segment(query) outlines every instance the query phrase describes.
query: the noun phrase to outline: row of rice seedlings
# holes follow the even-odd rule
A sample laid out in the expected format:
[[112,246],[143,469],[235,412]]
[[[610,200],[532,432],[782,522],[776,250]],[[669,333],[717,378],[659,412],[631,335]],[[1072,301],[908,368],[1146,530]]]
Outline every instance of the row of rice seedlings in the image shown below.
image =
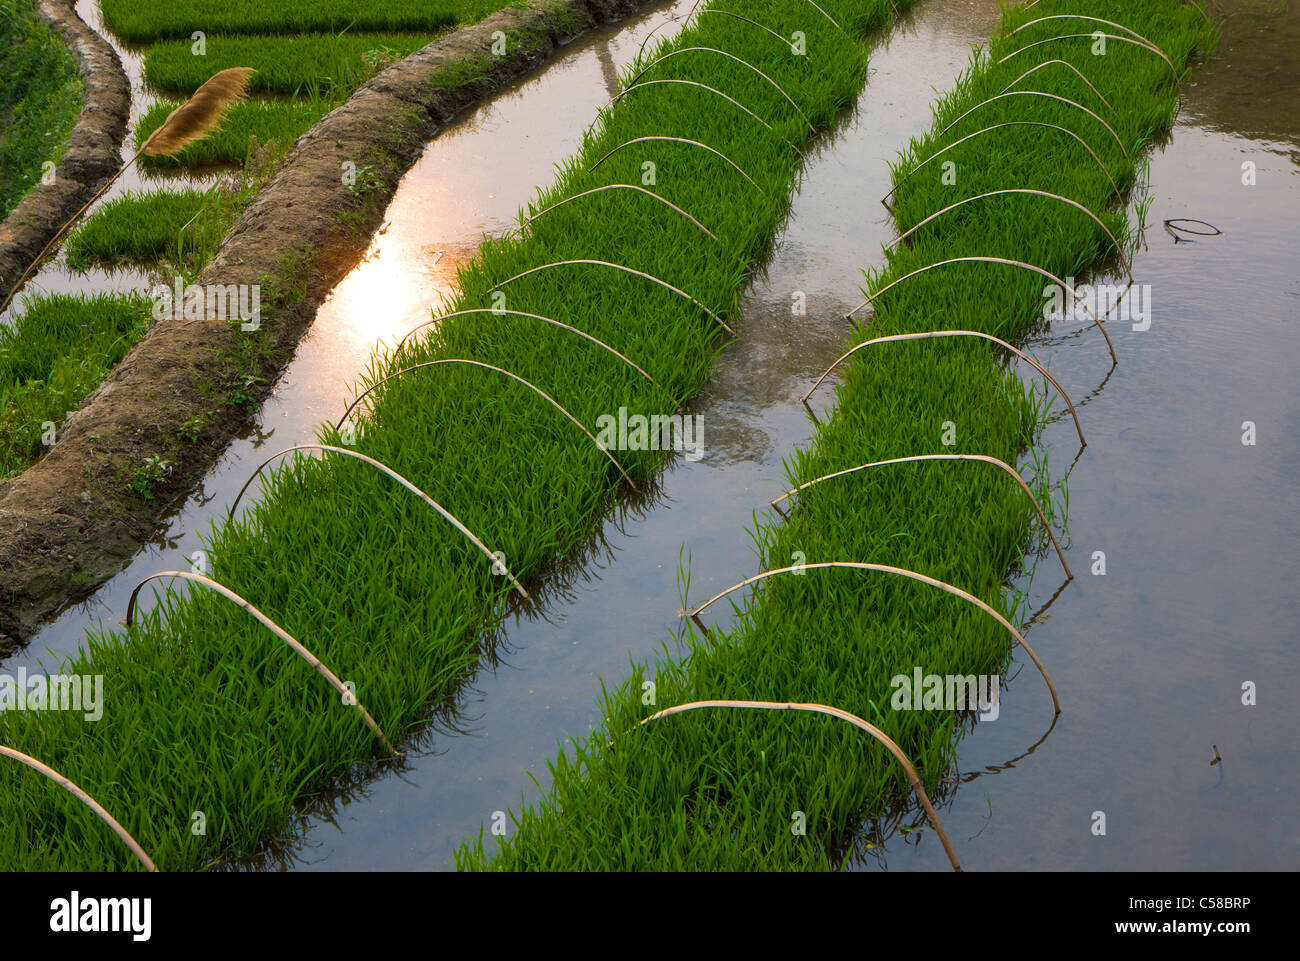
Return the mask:
[[[636,665],[625,684],[603,693],[604,724],[584,741],[576,741],[551,764],[552,784],[542,801],[517,813],[497,845],[480,835],[456,852],[461,869],[831,869],[864,852],[863,822],[909,810],[896,760],[847,726],[817,715],[764,711],[699,711],[644,726],[642,720],[677,703],[709,699],[820,703],[852,712],[883,729],[912,758],[931,792],[945,783],[968,714],[943,704],[936,710],[899,710],[897,677],[1005,675],[1010,651],[1006,630],[971,606],[903,578],[845,569],[810,569],[765,579],[737,608],[731,628],[679,635],[658,660]],[[759,570],[840,560],[895,565],[955,584],[1021,621],[1023,595],[1005,596],[1005,577],[1021,563],[1033,509],[1018,484],[978,465],[919,462],[859,471],[805,489],[785,522],[756,521]],[[1042,401],[999,361],[999,348],[974,337],[905,340],[846,361],[833,415],[788,463],[789,487],[873,461],[961,451],[1015,463],[1047,416]],[[1170,125],[1177,103],[1170,67],[1148,50],[1117,42],[1093,56],[1089,38],[1040,51],[1073,64],[1116,106],[1108,117],[1121,141],[1107,143],[1104,131],[1064,103],[1046,98],[1011,98],[982,109],[981,125],[1029,118],[1080,132],[1096,145],[1110,173],[1089,162],[1074,140],[1044,127],[1012,125],[952,152],[953,169],[935,164],[900,187],[895,209],[902,232],[961,199],[1013,186],[1060,193],[1094,211],[1117,238],[1129,237],[1110,179],[1131,185],[1134,158]],[[1026,195],[1005,195],[961,208],[925,227],[865,278],[871,292],[919,267],[965,253],[1025,260],[1068,277],[1108,253],[1107,231],[1078,211]],[[999,59],[1051,33],[1056,21],[1013,32],[1035,17],[1079,12],[1124,22],[1159,44],[1179,68],[1215,38],[1198,13],[1171,0],[1134,6],[1114,0],[1046,0],[1029,9],[1007,7],[999,36],[934,109],[936,132],[914,142],[897,165],[896,184],[919,163],[970,131],[952,120],[1003,89],[1035,61]],[[852,342],[911,332],[964,328],[1016,341],[1041,323],[1045,282],[1035,274],[986,262],[953,264],[917,276],[876,302],[874,320]],[[1032,89],[1071,98],[1081,95],[1072,71],[1035,72]],[[1046,710],[1047,696],[1032,689],[1016,698],[1016,710]],[[904,821],[923,823],[913,808]]]
[[53,443],[67,411],[76,409],[134,343],[143,337],[152,321],[150,301],[142,297],[112,294],[90,296],[62,294],[27,298],[23,312],[11,326],[0,327],[0,478],[11,476],[25,468]]
[[18,0],[0,6],[0,131],[0,220],[4,219],[23,196],[43,178],[45,162],[58,163],[66,141],[74,127],[81,108],[82,85],[74,56],[36,15],[36,0]]
[[75,271],[95,266],[152,265],[167,263],[193,276],[213,257],[222,240],[246,204],[247,198],[229,195],[219,190],[175,190],[129,191],[105,203],[70,236],[65,246],[67,265]]
[[[231,106],[219,127],[208,136],[171,155],[148,156],[142,159],[146,166],[157,168],[198,167],[246,163],[255,143],[266,144],[274,142],[287,148],[342,101],[338,96],[325,96],[314,86],[291,99],[242,101]],[[138,122],[134,137],[137,147],[145,142],[179,104],[166,98],[151,105]]]
[[433,41],[439,34],[426,31],[410,33],[360,34],[356,33],[273,36],[209,36],[204,56],[194,56],[192,39],[155,44],[147,49],[144,60],[144,80],[155,90],[189,95],[215,71],[234,66],[250,66],[257,70],[250,84],[250,93],[292,94],[316,82],[328,94],[336,88],[353,89],[374,73],[374,66],[403,59]]
[[[486,243],[479,258],[462,271],[454,315],[373,362],[365,387],[413,364],[453,358],[503,368],[551,396],[593,432],[599,417],[620,409],[668,415],[703,382],[723,332],[712,316],[733,317],[746,263],[761,258],[780,224],[809,130],[803,118],[753,70],[685,55],[661,63],[659,77],[689,81],[637,90],[608,109],[533,212],[600,185],[643,185],[706,224],[713,236],[649,197],[626,189],[590,194],[553,209],[514,235]],[[171,591],[127,631],[92,632],[84,653],[61,667],[63,674],[103,674],[112,701],[95,724],[67,712],[0,712],[0,741],[42,760],[94,795],[165,869],[204,867],[252,851],[287,830],[293,803],[373,758],[374,734],[261,625],[223,597]],[[206,537],[207,575],[255,605],[331,667],[396,744],[424,721],[428,705],[448,698],[478,662],[483,631],[495,628],[513,588],[460,532],[368,463],[328,453],[321,458],[295,457],[264,477],[262,501]],[[527,386],[476,365],[458,363],[421,368],[384,382],[341,429],[321,428],[321,443],[361,452],[409,479],[477,534],[525,584],[584,546],[623,479],[604,452]],[[785,36],[804,32],[803,52],[739,20],[707,16],[656,53],[709,45],[747,60],[781,85],[815,125],[827,124],[865,80],[866,53],[804,0],[755,0],[748,12]],[[25,812],[0,824],[0,867],[129,868],[130,856],[71,796],[0,768],[0,798],[6,810]],[[891,0],[832,0],[827,8],[858,37],[889,21]],[[670,456],[662,450],[617,451],[618,460],[640,488]],[[659,135],[707,144],[747,173],[743,178],[717,155]],[[764,121],[694,84],[716,86]],[[528,314],[551,318],[590,334],[592,342]],[[594,340],[636,362],[652,381]],[[459,313],[492,308],[518,313]],[[200,812],[205,832],[191,830]]]
[[336,32],[346,29],[362,32],[434,31],[450,26],[477,22],[505,5],[501,0],[368,0],[362,5],[353,0],[298,0],[292,3],[267,3],[262,0],[173,0],[167,3],[153,3],[140,0],[100,0],[105,22],[118,36],[131,43],[141,44],[170,39],[189,38],[194,31],[216,34],[280,34]]

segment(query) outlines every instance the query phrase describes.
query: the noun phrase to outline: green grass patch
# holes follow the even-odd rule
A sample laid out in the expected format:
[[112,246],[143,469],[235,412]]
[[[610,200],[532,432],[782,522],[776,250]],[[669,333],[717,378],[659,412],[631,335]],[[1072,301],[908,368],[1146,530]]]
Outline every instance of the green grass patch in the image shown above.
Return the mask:
[[145,297],[107,294],[93,296],[53,295],[26,299],[23,312],[11,327],[0,328],[0,477],[8,477],[26,468],[40,456],[50,438],[50,425],[60,426],[68,411],[79,409],[84,399],[147,331],[151,322],[151,302]]
[[145,79],[154,89],[188,96],[215,73],[228,67],[247,66],[257,70],[249,85],[249,93],[295,94],[314,85],[324,94],[355,88],[387,65],[407,57],[439,36],[431,32],[412,33],[352,34],[314,34],[291,36],[213,36],[206,39],[206,53],[200,56],[193,53],[193,40],[160,43],[149,48],[145,56]]
[[58,163],[81,109],[82,86],[74,56],[36,14],[36,4],[30,0],[6,0],[0,4],[0,219],[4,218],[43,175],[43,162]]

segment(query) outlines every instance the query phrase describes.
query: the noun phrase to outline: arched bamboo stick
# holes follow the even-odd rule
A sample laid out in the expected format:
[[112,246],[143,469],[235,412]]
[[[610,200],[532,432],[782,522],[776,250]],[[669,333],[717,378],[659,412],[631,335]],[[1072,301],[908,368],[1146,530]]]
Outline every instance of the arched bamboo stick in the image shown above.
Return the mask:
[[691,611],[686,612],[703,634],[708,637],[708,629],[698,617],[703,611],[718,600],[753,583],[776,575],[818,569],[842,568],[872,571],[897,575],[918,581],[937,588],[974,604],[995,619],[1011,634],[1029,656],[1042,675],[1051,693],[1056,713],[1060,713],[1059,700],[1053,683],[1045,667],[1027,643],[1022,635],[1005,617],[984,601],[950,584],[907,569],[865,562],[833,561],[802,564],[770,570],[751,577],[718,593]]
[[461,358],[448,358],[417,364],[397,371],[384,377],[357,396],[347,408],[336,425],[336,429],[340,429],[350,414],[363,399],[383,384],[397,377],[415,370],[451,364],[462,364],[494,371],[504,375],[522,384],[543,398],[580,429],[617,469],[624,478],[634,489],[638,489],[636,484],[613,455],[601,445],[585,426],[564,407],[548,394],[524,378],[505,369],[478,361]]
[[954,871],[960,872],[962,868],[927,793],[924,789],[914,766],[899,745],[878,728],[856,715],[833,706],[811,703],[725,700],[703,700],[674,706],[658,712],[642,720],[642,725],[654,720],[697,709],[719,707],[728,708],[801,711],[825,714],[851,723],[885,746],[905,771],[911,788],[924,809],[928,819],[938,835]]
[[432,326],[450,317],[475,314],[508,315],[523,317],[540,321],[568,331],[593,343],[621,360],[636,371],[654,386],[663,389],[648,372],[617,350],[590,334],[572,326],[544,316],[515,310],[484,308],[476,308],[452,312],[435,319],[422,323],[404,335],[397,347],[398,352],[414,333],[426,327]]
[[653,67],[672,57],[689,52],[708,52],[718,54],[735,61],[747,67],[771,85],[784,97],[807,124],[811,132],[816,134],[816,128],[795,101],[782,86],[761,70],[742,58],[728,52],[713,47],[693,46],[678,49],[653,60],[636,74],[629,83],[629,87],[635,85],[640,78]]
[[334,673],[300,643],[262,612],[237,593],[212,579],[198,573],[186,571],[164,571],[148,576],[138,584],[130,596],[125,623],[128,628],[132,626],[137,597],[143,586],[151,580],[164,577],[186,579],[200,584],[233,601],[271,631],[329,682],[344,699],[345,704],[351,703],[376,735],[385,750],[394,755],[400,754],[389,742],[382,730],[352,691],[341,682]]
[[738,172],[750,183],[762,193],[767,193],[747,172],[727,156],[716,149],[700,142],[686,138],[669,136],[645,136],[628,140],[609,151],[587,168],[588,172],[593,171],[608,158],[620,150],[635,143],[651,141],[662,141],[682,143],[699,147],[715,155],[720,158]]
[[771,501],[771,506],[779,511],[778,503],[816,484],[872,468],[908,463],[915,463],[935,461],[961,461],[986,463],[997,467],[1014,479],[1029,498],[1054,547],[1068,580],[1073,580],[1074,576],[1045,513],[1028,485],[1017,471],[1005,462],[991,456],[978,454],[930,454],[896,458],[872,462],[821,476],[803,484]]
[[1002,264],[1032,271],[1053,281],[1071,294],[1074,299],[1084,306],[1104,336],[1113,362],[1117,364],[1117,358],[1110,338],[1104,324],[1098,316],[1087,304],[1075,289],[1053,274],[1035,265],[1004,258],[985,256],[970,256],[947,259],[915,270],[895,280],[880,290],[869,294],[866,300],[849,312],[846,317],[851,318],[854,313],[896,285],[914,276],[942,266],[964,262],[981,262]]
[[1106,234],[1125,267],[1130,285],[1134,282],[1131,259],[1126,256],[1121,244],[1099,216],[1084,205],[1061,195],[1041,190],[1026,188],[1009,188],[992,191],[964,199],[932,214],[919,222],[885,246],[886,250],[893,248],[922,227],[953,210],[972,202],[1000,195],[1027,195],[1043,197],[1070,205],[1092,219]]
[[56,783],[74,796],[93,811],[101,820],[105,822],[126,845],[147,871],[157,872],[157,867],[130,833],[91,796],[68,778],[36,759],[0,743],[0,755],[6,756],[35,770]]
[[807,392],[801,397],[801,401],[816,420],[816,416],[807,403],[812,394],[838,365],[859,350],[875,344],[948,337],[976,337],[996,343],[1031,365],[1051,383],[1065,402],[1076,426],[1082,449],[1087,446],[1075,406],[1071,399],[1053,375],[1040,363],[1026,352],[1022,351],[1004,340],[983,332],[966,330],[944,330],[883,336],[866,341],[853,347],[830,365]]
[[1061,102],[1072,106],[1085,113],[1103,125],[1111,135],[1121,150],[1126,159],[1130,159],[1130,154],[1118,134],[1110,124],[1093,111],[1073,100],[1061,96],[1040,91],[1010,91],[993,96],[972,107],[940,131],[940,135],[947,133],[952,127],[979,109],[993,102],[1011,97],[1026,96],[1040,97]]
[[891,209],[886,201],[915,173],[941,155],[965,142],[995,130],[1016,126],[1031,126],[1042,127],[1065,133],[1082,145],[1105,175],[1111,184],[1117,201],[1122,205],[1124,201],[1123,195],[1109,170],[1094,149],[1078,133],[1058,125],[1037,121],[1010,121],[984,128],[966,136],[942,148],[915,166],[898,181],[900,182],[884,196],[881,201],[887,209]]
[[1063,60],[1055,59],[1040,63],[1031,68],[1014,81],[1002,89],[1001,93],[1007,92],[1028,77],[1039,70],[1052,65],[1058,65],[1066,67],[1079,77],[1113,114],[1116,110],[1110,103],[1081,71],[1072,64]]
[[[319,450],[347,455],[375,467],[421,498],[473,543],[495,568],[500,561],[473,532],[468,529],[461,521],[409,480],[383,463],[357,451],[330,445],[316,444],[301,444],[282,450],[263,461],[241,488],[229,509],[229,517],[233,519],[238,503],[254,479],[272,462],[283,455],[300,450]],[[501,564],[506,576],[515,588],[526,599],[530,598],[528,593],[510,571]]]
[[590,259],[573,259],[543,265],[529,269],[497,284],[494,289],[498,289],[514,281],[543,270],[561,266],[584,264],[613,268],[651,281],[675,293],[694,304],[702,310],[728,333],[734,336],[734,331],[716,314],[693,297],[676,287],[650,274],[612,262]]
[[803,154],[795,145],[775,131],[773,126],[753,111],[725,93],[711,86],[696,81],[680,79],[662,79],[642,82],[628,87],[614,96],[608,104],[611,105],[632,91],[641,90],[657,85],[682,85],[704,89],[717,95],[731,103],[756,120],[763,126],[770,130],[803,160]]
[[1042,17],[1026,23],[1016,28],[1010,33],[1013,35],[1039,23],[1055,20],[1066,19],[1083,20],[1098,23],[1121,30],[1163,56],[1167,63],[1173,68],[1172,62],[1156,43],[1124,24],[1092,16],[1075,14],[1056,14]]
[[621,184],[612,184],[594,188],[575,194],[544,209],[525,219],[521,226],[525,227],[543,215],[577,199],[597,193],[610,190],[630,189],[653,198],[687,219],[695,226],[713,240],[719,243],[719,238],[696,218],[662,196],[637,185]]
[[[638,62],[644,51],[645,45],[653,35],[669,23],[678,22],[683,19],[689,20],[699,6],[700,0],[696,0],[691,9],[684,18],[674,17],[669,19],[652,30],[642,42],[638,50],[636,59]],[[813,0],[806,0],[839,30],[847,39],[851,40],[838,22],[818,4]]]
[[1179,75],[1177,69],[1167,55],[1157,47],[1128,37],[1098,32],[1092,33],[1056,36],[1035,42],[1019,49],[997,61],[999,65],[1027,50],[1038,46],[1063,40],[1084,38],[1092,40],[1103,38],[1129,44],[1138,48],[1146,50],[1159,56],[1170,68],[1176,82]]
[[849,39],[847,34],[839,23],[819,5],[813,0],[808,0],[809,3],[816,9],[842,33],[845,35],[846,39]]
[[699,12],[701,16],[708,14],[725,15],[758,27],[771,35],[788,48],[792,48],[791,42],[786,38],[776,31],[757,21],[752,19],[730,11],[707,8]]

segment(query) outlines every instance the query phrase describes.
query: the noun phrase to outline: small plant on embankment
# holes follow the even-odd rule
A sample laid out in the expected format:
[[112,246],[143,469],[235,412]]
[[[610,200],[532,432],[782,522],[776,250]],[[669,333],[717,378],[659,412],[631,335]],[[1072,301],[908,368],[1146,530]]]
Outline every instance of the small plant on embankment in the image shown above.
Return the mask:
[[[909,754],[932,791],[951,767],[964,719],[942,702],[933,710],[895,710],[898,677],[1003,675],[1011,652],[1008,633],[983,612],[933,588],[876,571],[810,569],[764,579],[738,610],[735,626],[703,638],[694,630],[660,660],[636,666],[631,678],[603,698],[604,725],[551,764],[552,786],[542,801],[516,815],[498,844],[479,835],[456,853],[461,869],[538,870],[681,869],[831,869],[853,854],[863,821],[901,812],[906,783],[894,758],[850,724],[818,714],[713,707],[641,723],[661,709],[698,700],[806,702],[836,706],[878,726]],[[1062,194],[1093,210],[1122,242],[1127,230],[1110,178],[1131,185],[1134,158],[1171,124],[1177,105],[1175,71],[1151,51],[1113,40],[1097,55],[1091,36],[1033,49],[998,66],[997,60],[1055,33],[1092,33],[1095,23],[1061,30],[1059,20],[1011,33],[1034,18],[1080,10],[1077,1],[1047,0],[1030,9],[1010,7],[990,50],[935,107],[936,132],[914,143],[898,165],[896,212],[900,231],[959,201],[998,189],[1025,188]],[[1022,612],[1023,596],[1005,597],[1004,578],[1020,562],[1033,511],[1021,489],[984,465],[929,462],[867,470],[812,486],[789,503],[789,521],[756,523],[760,570],[833,561],[876,563],[914,570],[970,591],[1010,617]],[[835,472],[884,459],[953,451],[990,455],[1011,464],[1034,439],[1045,413],[984,340],[949,338],[885,344],[859,353],[843,367],[834,416],[788,464],[789,488]],[[984,255],[1027,261],[1068,278],[1112,252],[1105,230],[1076,208],[1040,197],[1014,193],[973,202],[917,231],[910,244],[865,278],[870,292],[950,257]],[[874,321],[847,346],[896,333],[967,329],[1015,340],[1043,322],[1044,278],[988,262],[951,264],[914,276],[875,301]],[[1155,42],[1181,71],[1194,52],[1214,41],[1199,12],[1169,0],[1136,5],[1112,1],[1086,4],[1086,14],[1122,22]],[[1066,60],[1085,74],[1115,109],[1104,114],[1120,140],[1077,109],[1051,99],[1012,97],[990,105],[944,134],[943,128],[1048,58]],[[965,144],[908,180],[902,175],[944,147],[985,126],[1026,120],[1063,126],[1093,143],[1109,177],[1070,136],[1040,126],[1009,126]],[[1094,95],[1066,68],[1037,70],[1024,88],[1076,100]],[[1047,694],[1031,689],[1015,708],[1050,715]],[[1075,349],[1106,350],[1099,331],[1091,331]],[[1016,691],[1039,681],[1024,675]]]
[[35,0],[15,0],[0,7],[0,220],[4,219],[21,198],[52,169],[44,164],[57,164],[81,109],[82,84],[74,57],[37,15]]
[[[855,97],[865,79],[866,52],[803,0],[762,0],[746,10],[786,36],[802,32],[800,48],[731,17],[700,15],[699,22],[642,60],[695,46],[716,47],[748,61],[788,92],[798,109],[753,69],[716,54],[683,54],[661,61],[645,79],[686,81],[645,86],[621,95],[531,211],[537,218],[514,235],[485,243],[479,258],[463,270],[454,310],[464,310],[374,361],[369,384],[414,364],[456,360],[397,376],[371,394],[342,430],[322,428],[322,442],[374,458],[435,499],[491,548],[493,562],[419,496],[371,465],[338,453],[293,457],[264,476],[262,500],[204,540],[212,578],[249,601],[329,666],[394,742],[423,722],[429,703],[445,701],[479,661],[481,637],[498,624],[512,588],[504,572],[529,582],[583,547],[627,476],[643,488],[670,455],[661,450],[605,451],[538,392],[486,365],[505,369],[545,392],[587,429],[622,408],[666,416],[703,383],[750,263],[767,250],[783,218],[803,145]],[[165,868],[197,868],[252,851],[286,829],[293,804],[375,755],[376,737],[356,710],[239,605],[202,587],[168,596],[127,631],[97,632],[64,672],[103,674],[110,705],[93,725],[64,713],[0,714],[0,740],[38,757],[96,796]],[[75,801],[11,768],[0,768],[0,804],[25,815],[0,823],[0,866],[128,867],[136,862]],[[855,37],[887,22],[894,5],[876,1],[831,3],[830,10]],[[528,314],[560,321],[603,341],[612,351]],[[194,812],[204,813],[205,834],[192,831]],[[696,85],[715,86],[742,107]]]

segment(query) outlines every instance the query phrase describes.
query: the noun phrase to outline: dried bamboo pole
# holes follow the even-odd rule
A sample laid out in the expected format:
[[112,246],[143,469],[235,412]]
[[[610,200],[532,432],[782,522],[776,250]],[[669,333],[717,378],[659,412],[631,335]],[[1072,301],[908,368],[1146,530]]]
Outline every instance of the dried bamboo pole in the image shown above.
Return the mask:
[[151,575],[140,582],[130,596],[125,623],[128,628],[132,626],[137,597],[143,586],[151,580],[164,577],[186,579],[200,584],[233,601],[275,634],[331,684],[341,695],[344,703],[355,707],[367,725],[376,735],[382,746],[392,755],[401,755],[390,743],[377,723],[352,692],[311,652],[262,612],[237,593],[214,580],[203,575],[187,571],[163,571]]
[[347,408],[336,425],[336,429],[340,429],[350,414],[363,399],[383,384],[397,377],[415,370],[451,364],[462,364],[498,372],[524,385],[547,401],[580,429],[617,469],[624,478],[634,489],[638,489],[636,484],[618,461],[605,449],[582,423],[552,397],[526,379],[505,369],[481,362],[462,358],[450,358],[417,364],[397,371],[384,377],[357,396]]
[[116,833],[148,872],[157,872],[157,867],[130,833],[91,796],[68,778],[36,759],[0,743],[0,755],[9,757],[37,771],[66,790],[88,807]]
[[937,588],[972,603],[991,616],[1009,632],[1026,652],[1042,675],[1050,691],[1056,713],[1060,714],[1060,706],[1055,687],[1045,667],[1021,634],[1005,617],[984,601],[965,591],[950,584],[911,570],[873,563],[842,561],[805,563],[762,572],[728,588],[710,598],[694,609],[686,613],[707,638],[709,630],[698,617],[703,611],[718,600],[751,584],[775,575],[819,569],[841,568],[880,572],[903,576]]
[[304,444],[291,447],[278,452],[267,459],[256,469],[241,488],[229,509],[229,517],[233,519],[240,500],[254,479],[272,462],[283,455],[300,450],[319,450],[347,455],[375,467],[394,479],[421,498],[457,529],[479,549],[494,567],[499,564],[507,577],[518,592],[527,600],[530,595],[494,553],[490,551],[483,542],[458,519],[422,490],[406,478],[378,460],[356,451],[336,446],[319,444]]
[[960,864],[928,795],[924,789],[914,766],[898,744],[881,730],[858,716],[833,706],[812,703],[722,700],[704,700],[674,706],[660,711],[642,720],[641,724],[688,711],[713,707],[771,710],[787,710],[820,713],[846,721],[861,729],[886,747],[904,769],[911,788],[924,809],[928,819],[938,835],[954,871],[962,872]]

